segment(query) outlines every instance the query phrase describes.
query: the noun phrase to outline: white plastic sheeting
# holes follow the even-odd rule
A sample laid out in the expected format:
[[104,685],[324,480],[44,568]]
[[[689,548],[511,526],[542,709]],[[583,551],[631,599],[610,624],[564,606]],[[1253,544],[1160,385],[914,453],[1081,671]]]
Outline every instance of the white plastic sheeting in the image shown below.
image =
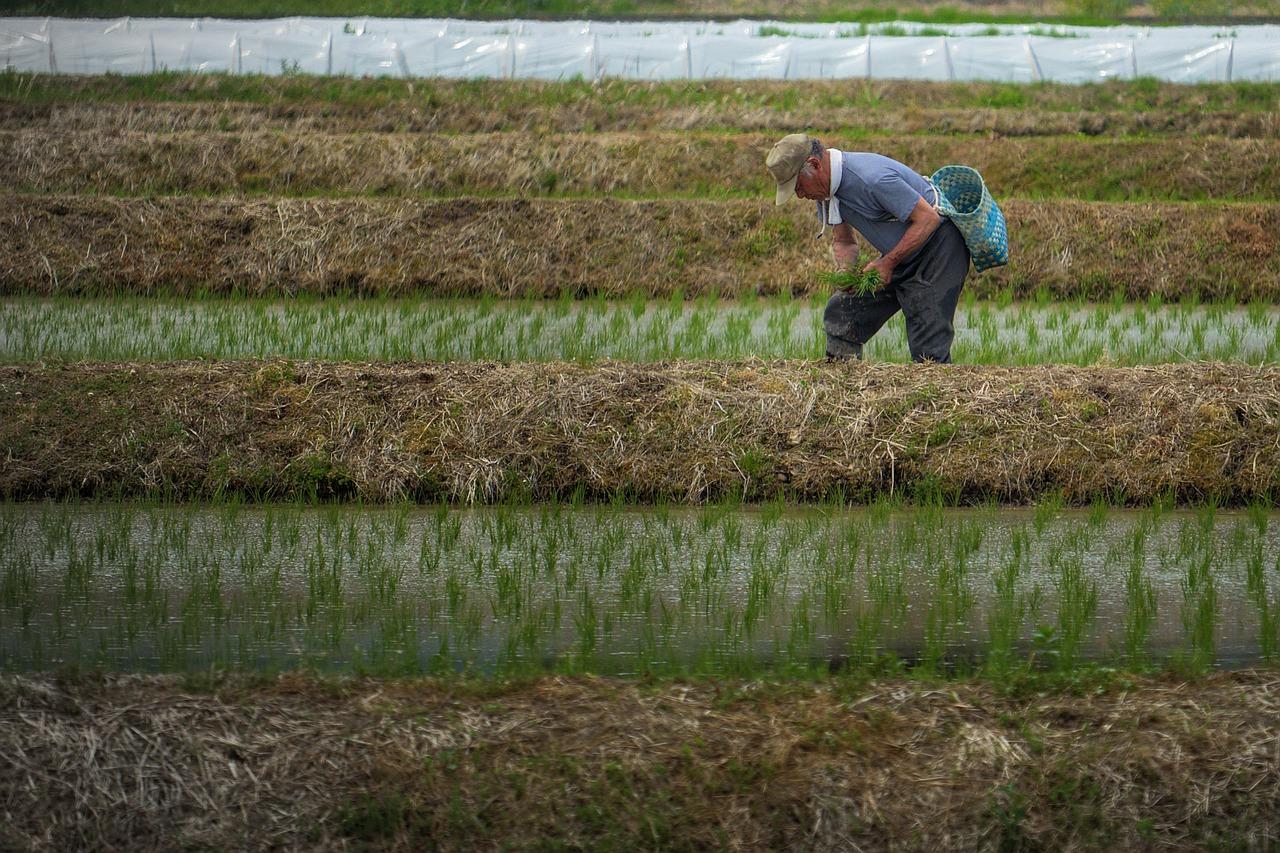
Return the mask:
[[1182,82],[1280,79],[1280,26],[1056,28],[1019,26],[955,25],[939,36],[937,28],[905,22],[891,26],[902,35],[860,34],[854,25],[765,22],[573,22],[297,18],[266,20],[0,18],[0,67],[19,71],[88,74],[172,71],[276,74],[295,73],[365,76],[562,79],[612,77],[636,79],[723,78],[757,79],[874,78],[1084,82],[1143,76]]

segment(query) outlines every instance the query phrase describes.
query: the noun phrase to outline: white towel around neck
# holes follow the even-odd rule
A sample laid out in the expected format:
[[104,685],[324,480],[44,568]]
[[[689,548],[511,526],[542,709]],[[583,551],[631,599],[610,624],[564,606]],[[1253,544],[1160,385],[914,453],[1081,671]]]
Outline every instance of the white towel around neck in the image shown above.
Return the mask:
[[824,202],[819,202],[822,230],[818,236],[820,237],[825,233],[827,225],[838,225],[843,222],[835,196],[841,182],[843,162],[843,155],[840,150],[833,148],[828,149],[830,169],[829,197]]

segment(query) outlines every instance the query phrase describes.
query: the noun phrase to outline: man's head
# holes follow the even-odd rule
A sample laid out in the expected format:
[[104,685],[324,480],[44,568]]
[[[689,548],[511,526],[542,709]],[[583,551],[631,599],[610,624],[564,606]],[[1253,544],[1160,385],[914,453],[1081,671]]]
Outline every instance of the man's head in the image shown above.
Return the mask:
[[804,134],[792,134],[785,137],[774,146],[766,157],[766,165],[777,183],[777,193],[774,204],[780,205],[794,197],[816,200],[828,199],[830,184],[830,166],[825,149],[817,139]]

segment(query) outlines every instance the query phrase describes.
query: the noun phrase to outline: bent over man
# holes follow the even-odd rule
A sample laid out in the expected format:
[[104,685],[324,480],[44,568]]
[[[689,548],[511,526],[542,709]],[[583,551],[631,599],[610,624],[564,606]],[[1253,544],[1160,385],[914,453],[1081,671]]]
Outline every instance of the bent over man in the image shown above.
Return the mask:
[[833,293],[823,314],[829,359],[861,358],[864,344],[899,310],[903,310],[910,353],[915,361],[950,362],[954,313],[970,264],[970,253],[958,228],[933,208],[934,190],[922,176],[903,164],[882,155],[824,148],[818,140],[803,134],[790,134],[777,143],[769,153],[765,163],[777,183],[776,205],[796,197],[817,201],[823,232],[832,224],[834,258],[841,269],[853,269],[858,257],[855,229],[881,254],[863,269],[878,271],[883,285],[871,294],[857,294],[840,290]]

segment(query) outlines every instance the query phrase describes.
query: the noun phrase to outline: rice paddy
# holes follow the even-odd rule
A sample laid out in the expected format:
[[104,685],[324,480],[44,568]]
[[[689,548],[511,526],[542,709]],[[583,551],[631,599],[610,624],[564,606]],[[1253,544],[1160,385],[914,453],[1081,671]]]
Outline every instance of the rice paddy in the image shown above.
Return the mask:
[[70,666],[135,671],[334,669],[386,674],[586,672],[619,675],[867,672],[920,667],[936,672],[1075,667],[1088,662],[1127,666],[1229,667],[1274,660],[1280,638],[1280,548],[1274,512],[1262,503],[1243,511],[1117,510],[1100,503],[1085,511],[1066,511],[1053,501],[1022,510],[990,506],[966,512],[883,502],[859,509],[834,505],[799,511],[776,501],[751,510],[725,503],[698,510],[552,505],[466,510],[444,507],[155,506],[122,504],[0,505],[0,665],[21,672]]
[[[1085,86],[852,81],[467,81],[181,75],[70,77],[0,73],[4,243],[0,248],[0,801],[0,848],[882,849],[1270,848],[1280,837],[1280,777],[1274,758],[1280,646],[1280,274],[1276,86],[1115,80]],[[909,365],[903,321],[897,316],[865,348],[869,363],[823,363],[829,256],[807,204],[776,209],[760,160],[774,137],[800,129],[927,170],[951,161],[979,165],[1008,218],[1013,264],[969,279],[955,320],[954,365]]]
[[[563,361],[763,358],[810,359],[824,355],[823,296],[808,299],[766,298],[743,300],[569,300],[293,300],[57,299],[11,298],[0,302],[0,361],[165,361],[204,358],[228,359],[270,357],[354,361]],[[1154,297],[1144,303],[1063,301],[1021,302],[964,300],[956,316],[955,360],[973,364],[1140,364],[1211,360],[1263,365],[1280,361],[1280,311],[1270,305],[1184,302],[1169,305]],[[879,361],[908,362],[904,322],[899,314],[868,344],[866,356]]]

